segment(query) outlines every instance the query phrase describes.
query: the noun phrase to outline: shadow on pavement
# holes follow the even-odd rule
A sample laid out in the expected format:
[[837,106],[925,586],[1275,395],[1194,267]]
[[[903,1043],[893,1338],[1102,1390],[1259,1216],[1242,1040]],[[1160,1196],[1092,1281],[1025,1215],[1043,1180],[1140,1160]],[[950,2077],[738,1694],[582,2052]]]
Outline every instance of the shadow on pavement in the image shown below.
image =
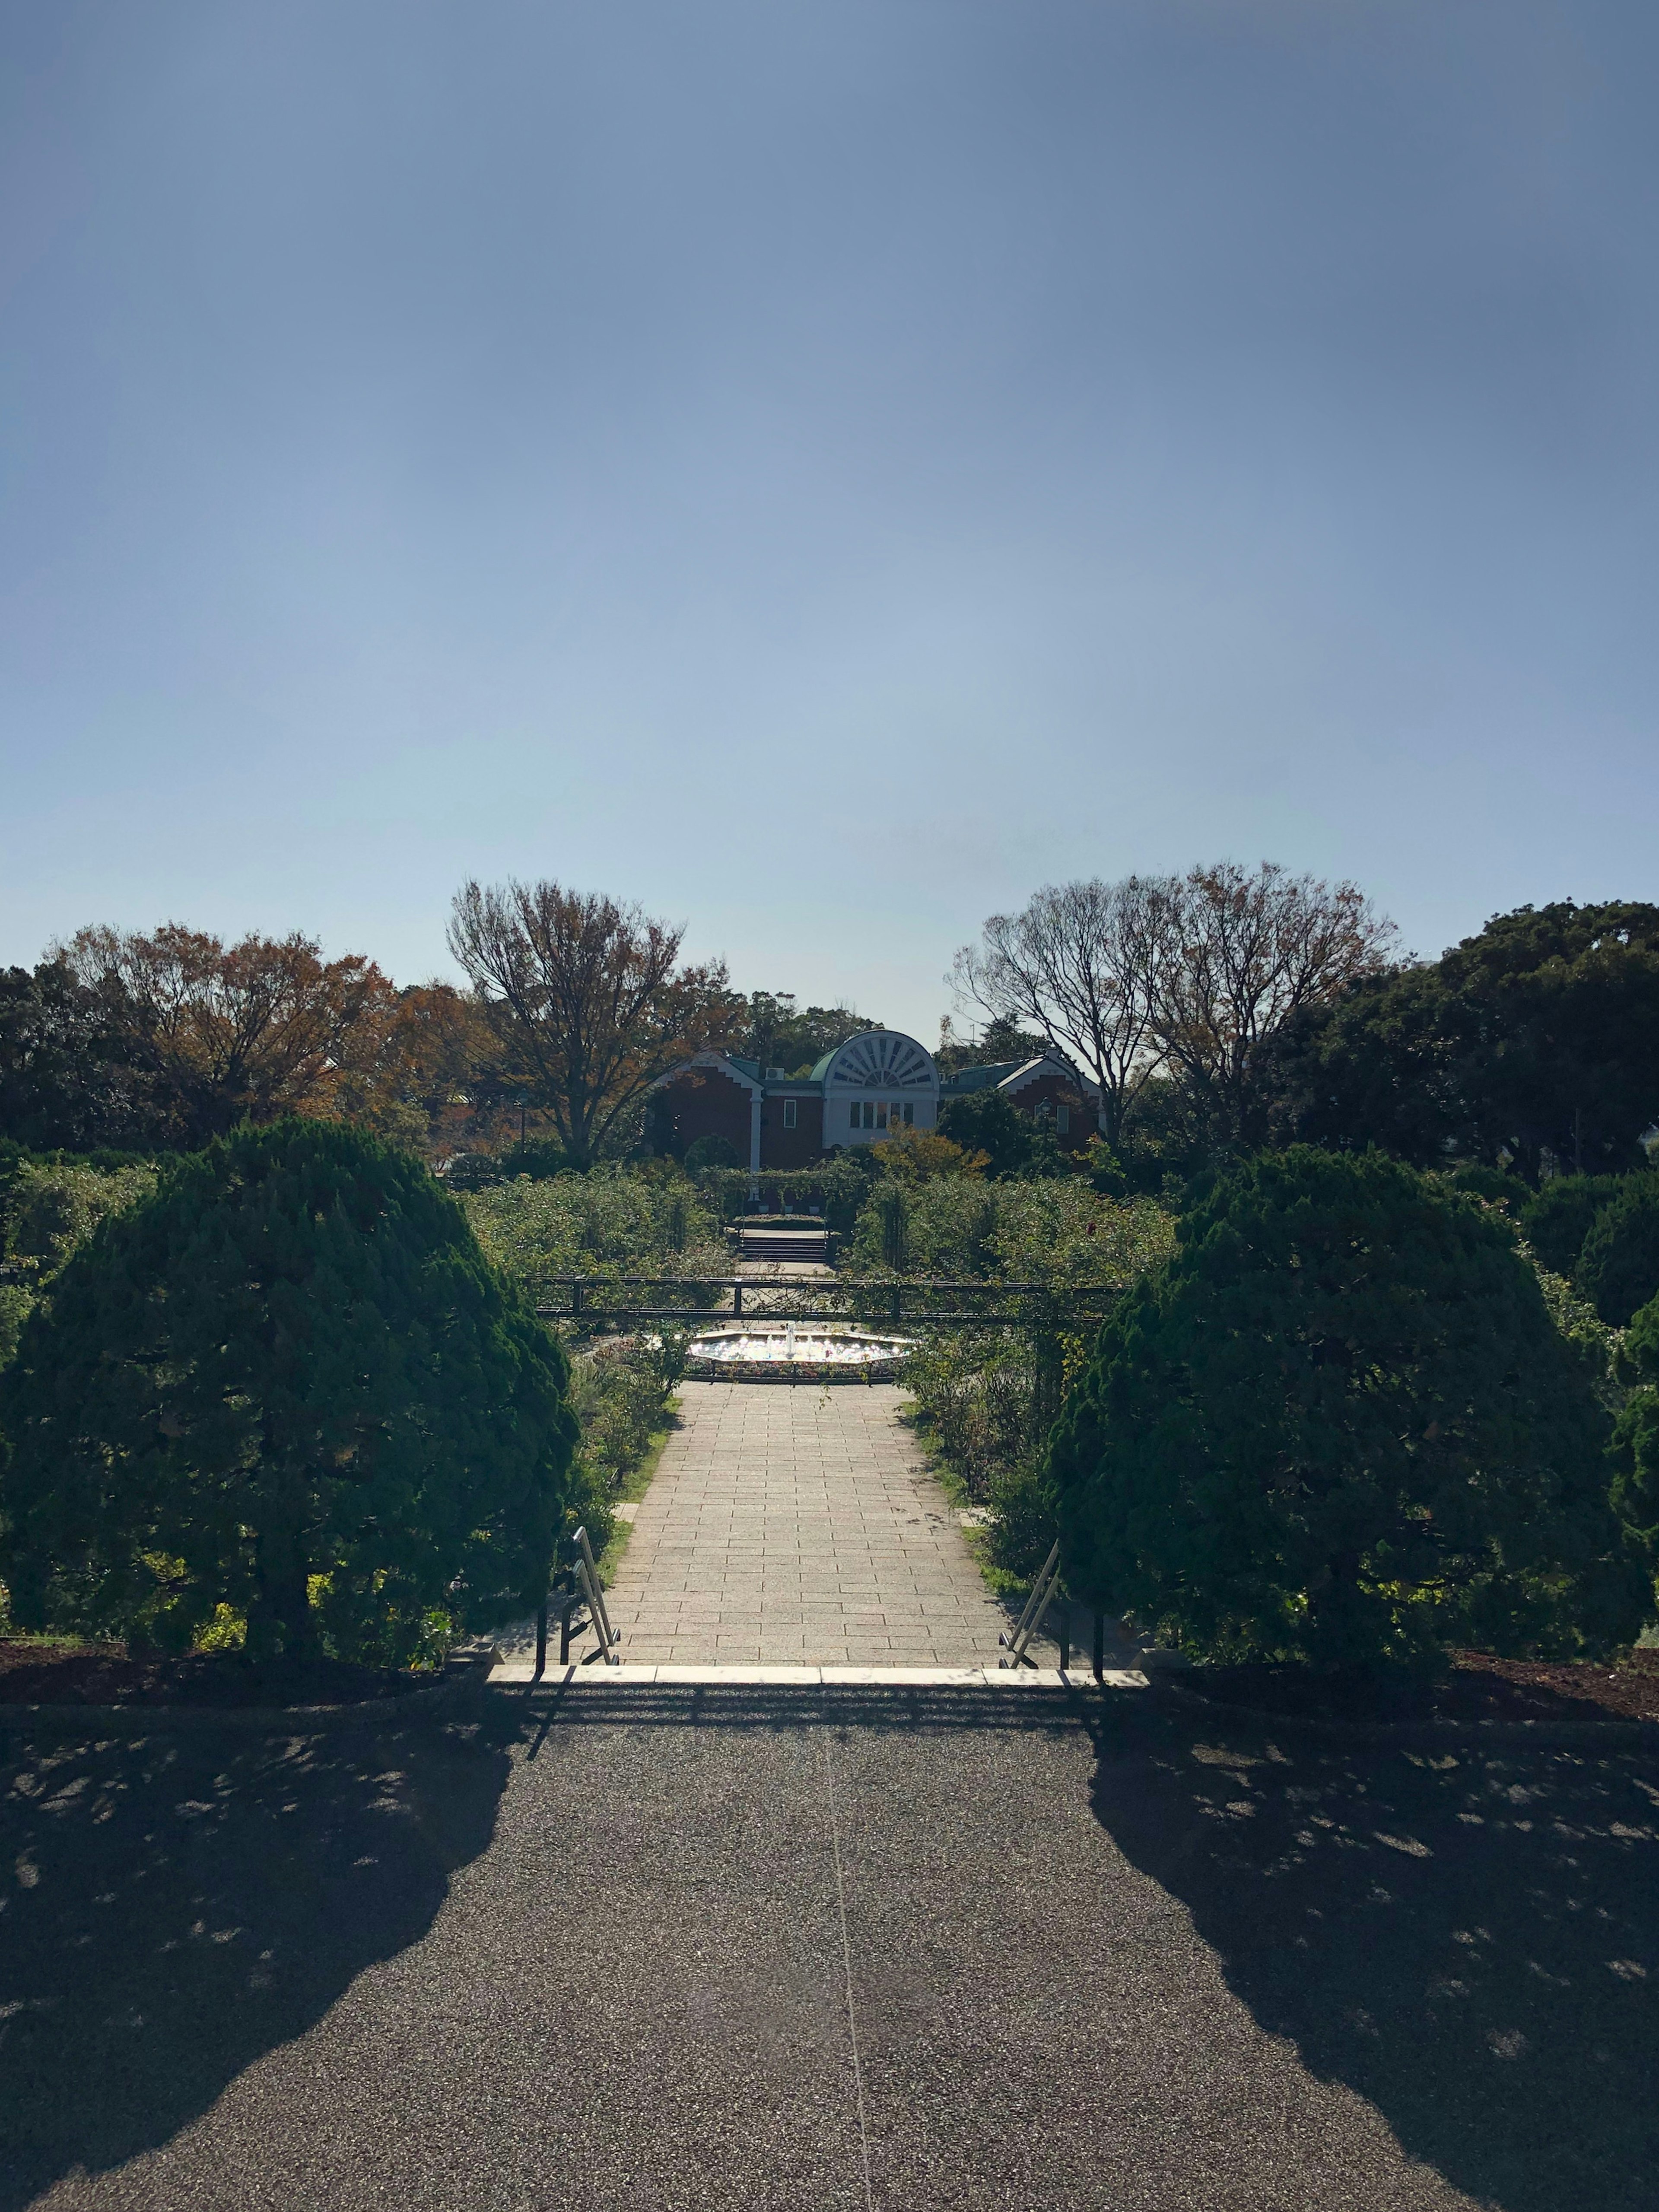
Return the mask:
[[1650,1756],[1530,1748],[1354,1749],[1225,1718],[1211,1723],[1147,1708],[1115,1714],[1098,1729],[1095,1815],[1127,1858],[1182,1901],[1261,2027],[1292,2042],[1312,2072],[1355,2089],[1379,2110],[1404,2148],[1471,2196],[1504,2212],[1635,2212],[1655,2203],[1659,2151],[1659,1764]]
[[210,2106],[231,2079],[261,2055],[315,2023],[362,1969],[413,1944],[428,1930],[447,1892],[449,1875],[489,1844],[509,1765],[503,1746],[477,1730],[409,1723],[370,1733],[272,1739],[219,1730],[124,1741],[12,1742],[0,1778],[0,2209],[15,2212],[74,2168],[100,2172],[164,2142]]

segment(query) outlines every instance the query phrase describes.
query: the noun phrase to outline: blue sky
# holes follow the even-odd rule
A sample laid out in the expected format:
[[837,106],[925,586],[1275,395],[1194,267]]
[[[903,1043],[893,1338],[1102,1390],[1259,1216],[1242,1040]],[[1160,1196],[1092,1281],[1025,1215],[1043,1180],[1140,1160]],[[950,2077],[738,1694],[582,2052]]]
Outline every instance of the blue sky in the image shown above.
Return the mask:
[[1659,15],[1649,5],[1269,0],[908,0],[614,4],[5,0],[0,6],[0,961],[25,961],[86,920],[311,932],[410,981],[444,971],[447,902],[464,878],[546,875],[642,901],[750,987],[836,998],[931,1038],[953,948],[1046,880],[1263,856],[1362,882],[1427,954],[1523,900],[1659,896],[1654,526],[1659,343]]

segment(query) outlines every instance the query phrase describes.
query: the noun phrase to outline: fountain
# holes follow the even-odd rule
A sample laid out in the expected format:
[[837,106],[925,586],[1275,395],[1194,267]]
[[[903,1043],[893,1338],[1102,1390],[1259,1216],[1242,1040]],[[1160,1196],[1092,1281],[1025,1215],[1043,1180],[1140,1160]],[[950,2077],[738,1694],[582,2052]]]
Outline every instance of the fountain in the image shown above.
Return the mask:
[[851,1327],[791,1322],[780,1324],[738,1324],[698,1332],[687,1345],[687,1375],[695,1379],[769,1382],[891,1381],[896,1377],[902,1361],[915,1347],[913,1340]]

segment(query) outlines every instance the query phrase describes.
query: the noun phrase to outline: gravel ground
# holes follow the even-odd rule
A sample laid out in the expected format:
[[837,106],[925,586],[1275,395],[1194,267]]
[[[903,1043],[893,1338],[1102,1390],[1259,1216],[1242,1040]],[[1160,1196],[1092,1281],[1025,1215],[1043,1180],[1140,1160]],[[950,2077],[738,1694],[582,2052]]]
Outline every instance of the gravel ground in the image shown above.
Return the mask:
[[0,1861],[12,1873],[0,1918],[0,2209],[294,2207],[487,2212],[604,2208],[1030,2208],[1030,2212],[1288,2212],[1495,2205],[1508,2212],[1633,2212],[1655,2202],[1659,2055],[1659,1772],[1637,1755],[1317,1751],[1125,1701],[1091,1729],[1066,1699],[724,1692],[493,1695],[484,1724],[252,1745],[227,1736],[11,1752]]

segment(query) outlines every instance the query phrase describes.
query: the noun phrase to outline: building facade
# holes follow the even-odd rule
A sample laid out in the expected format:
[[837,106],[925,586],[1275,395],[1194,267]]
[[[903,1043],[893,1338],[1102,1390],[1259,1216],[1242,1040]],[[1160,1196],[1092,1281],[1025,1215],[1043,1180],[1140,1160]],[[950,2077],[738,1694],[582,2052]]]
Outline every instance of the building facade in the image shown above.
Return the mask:
[[1024,1063],[967,1069],[942,1083],[932,1055],[915,1040],[896,1030],[872,1030],[855,1036],[822,1059],[805,1076],[792,1078],[734,1054],[702,1053],[655,1085],[659,1141],[679,1158],[702,1136],[721,1136],[753,1174],[808,1166],[830,1152],[878,1143],[898,1128],[934,1129],[942,1102],[994,1082],[1019,1109],[1050,1121],[1061,1144],[1078,1150],[1086,1146],[1098,1117],[1091,1087],[1057,1055],[1046,1054]]

